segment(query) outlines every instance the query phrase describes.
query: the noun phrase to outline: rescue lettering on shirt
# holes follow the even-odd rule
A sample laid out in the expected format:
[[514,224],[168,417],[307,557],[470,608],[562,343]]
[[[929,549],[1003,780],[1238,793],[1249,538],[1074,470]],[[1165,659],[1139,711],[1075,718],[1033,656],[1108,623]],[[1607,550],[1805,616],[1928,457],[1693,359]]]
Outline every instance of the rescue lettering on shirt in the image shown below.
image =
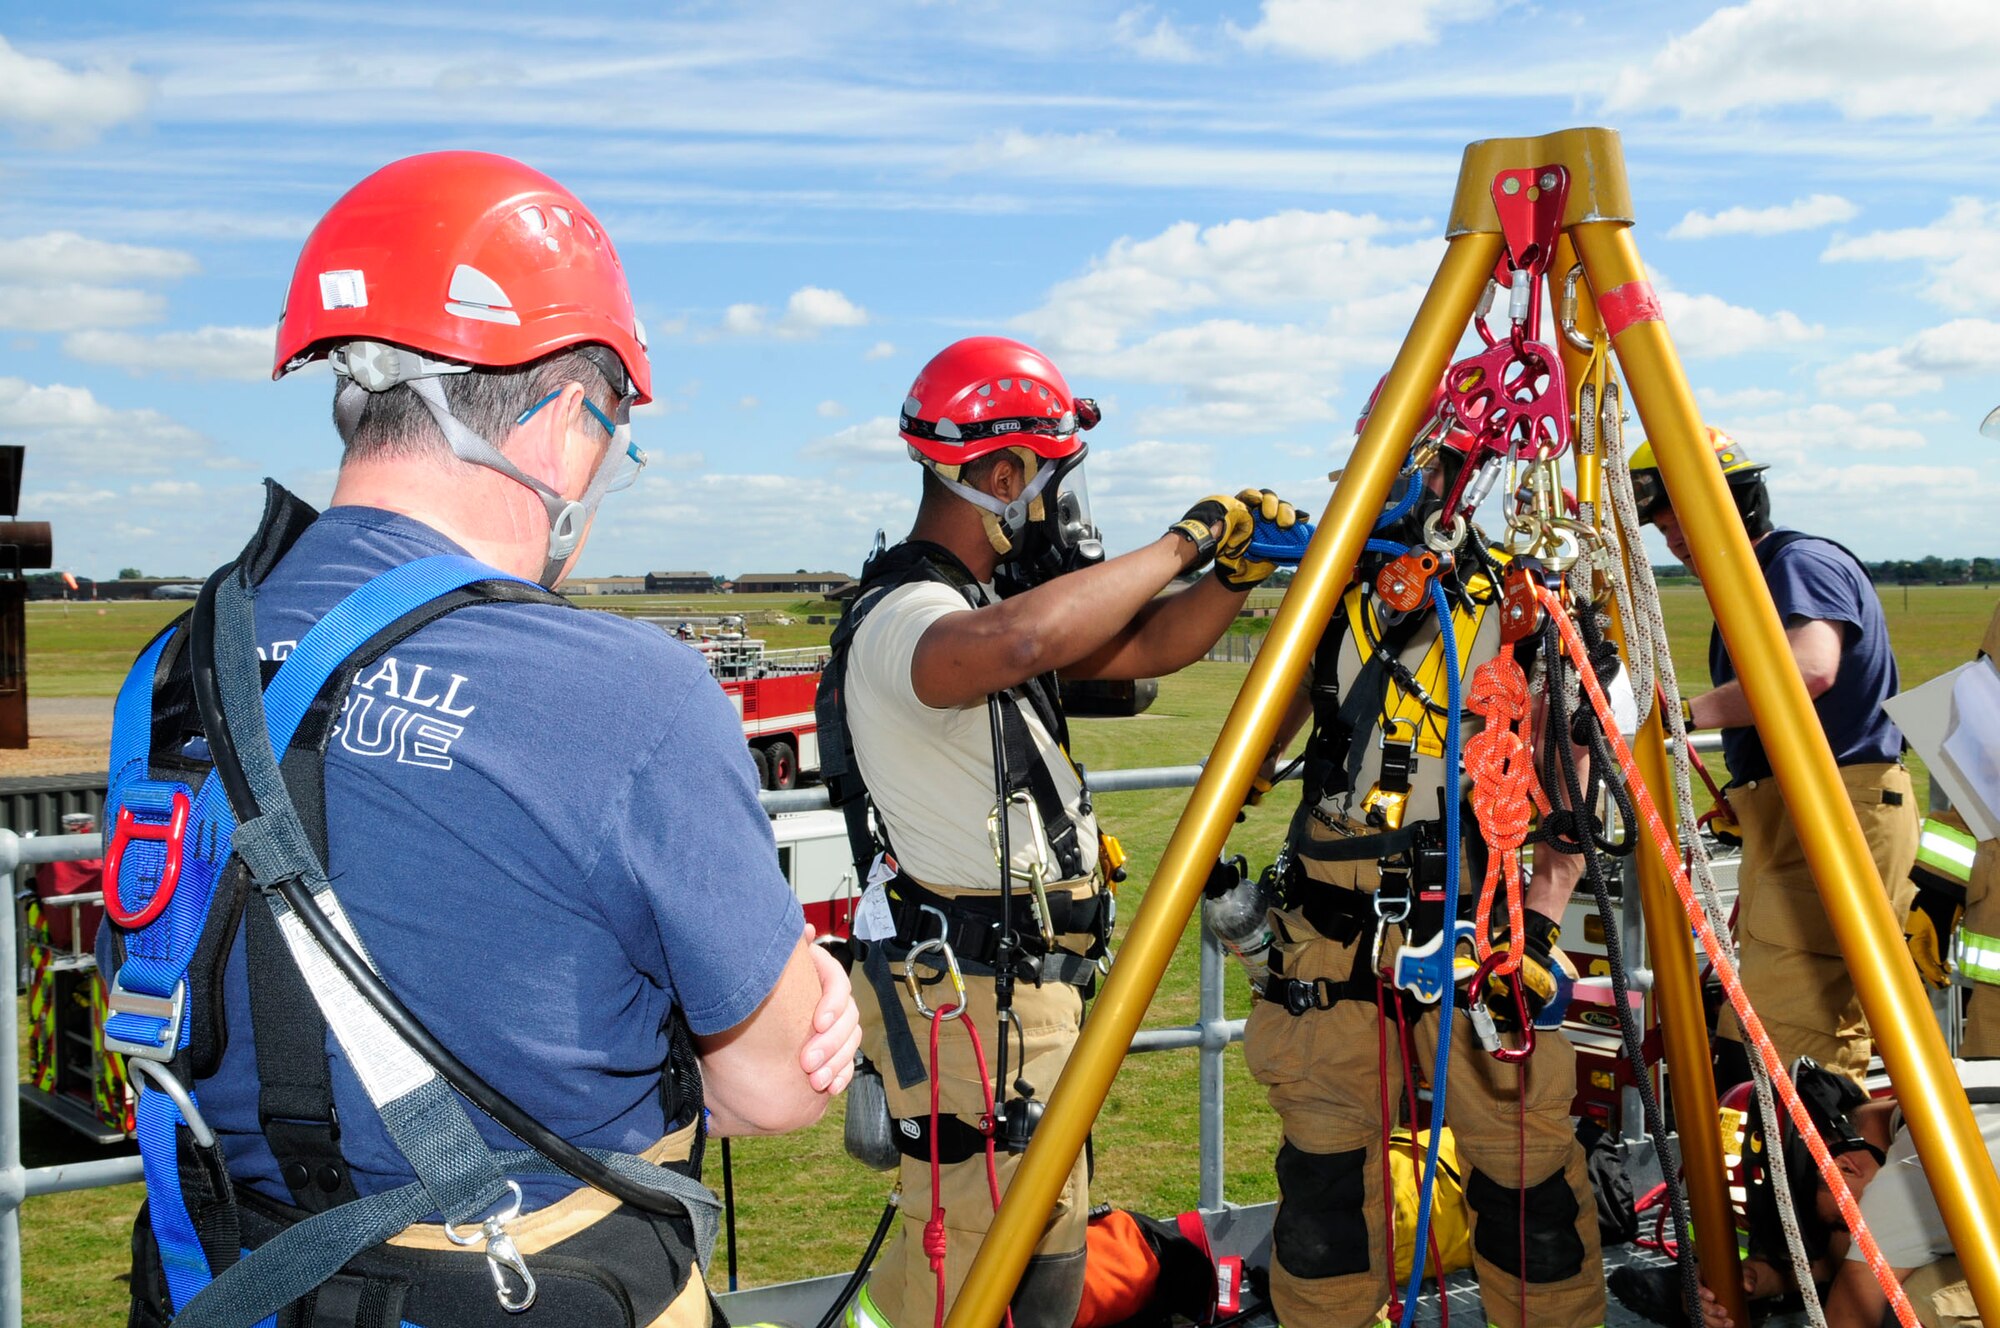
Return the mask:
[[[478,707],[464,695],[469,678],[454,672],[442,673],[426,664],[404,664],[391,654],[355,673],[334,738],[345,751],[360,757],[391,759],[405,765],[442,770],[454,768],[450,749],[465,732],[464,725],[453,721],[468,718]],[[280,641],[259,652],[260,658],[282,662],[296,646],[297,641]]]

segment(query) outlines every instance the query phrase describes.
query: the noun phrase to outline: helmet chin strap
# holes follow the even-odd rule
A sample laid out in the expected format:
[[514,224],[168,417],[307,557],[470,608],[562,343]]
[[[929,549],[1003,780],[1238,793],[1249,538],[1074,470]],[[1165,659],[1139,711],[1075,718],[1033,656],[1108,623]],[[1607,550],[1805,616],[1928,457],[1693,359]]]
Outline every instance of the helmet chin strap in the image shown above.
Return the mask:
[[370,374],[349,372],[345,363],[337,361],[334,368],[348,379],[336,397],[335,414],[344,432],[350,435],[364,408],[368,393],[400,384],[409,386],[422,402],[445,437],[453,454],[460,460],[498,472],[531,490],[542,502],[550,522],[544,565],[536,581],[546,588],[553,588],[581,541],[615,471],[623,450],[616,435],[580,499],[566,499],[541,481],[523,472],[489,441],[468,428],[452,414],[436,376],[437,371],[463,371],[454,366],[404,352],[418,373],[389,371],[385,387],[369,386]]
[[1026,479],[1022,491],[1011,504],[964,483],[957,478],[962,466],[936,464],[925,459],[925,463],[949,491],[982,510],[984,530],[991,545],[1002,558],[1016,552],[1016,542],[1030,520],[1042,520],[1045,512],[1042,494],[1057,473],[1057,467],[1043,464],[1041,459],[1028,449],[1017,447],[1008,449],[1023,461]]

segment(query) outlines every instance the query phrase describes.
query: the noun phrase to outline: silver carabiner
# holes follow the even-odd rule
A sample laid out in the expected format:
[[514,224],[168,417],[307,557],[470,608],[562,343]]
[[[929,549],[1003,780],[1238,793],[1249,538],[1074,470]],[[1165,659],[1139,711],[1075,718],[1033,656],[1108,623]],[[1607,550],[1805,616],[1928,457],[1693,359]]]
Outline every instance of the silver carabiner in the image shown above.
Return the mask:
[[[967,1000],[966,986],[954,952],[946,940],[942,936],[929,940],[921,941],[909,951],[905,959],[904,980],[914,1005],[920,1016],[926,1019],[940,1018],[946,1022],[962,1017],[966,1010]],[[958,999],[941,1013],[930,1008],[924,1001],[916,972],[916,962],[920,956],[934,951],[942,954],[947,975]]]
[[[509,1179],[504,1182],[511,1194],[506,1206],[483,1220],[475,1234],[462,1236],[450,1221],[443,1222],[444,1234],[451,1243],[463,1247],[481,1243],[498,1302],[509,1314],[521,1313],[532,1307],[539,1289],[536,1280],[505,1227],[520,1214],[523,1193],[517,1181]],[[522,1288],[518,1296],[512,1294],[507,1274],[509,1270],[521,1280]]]
[[1577,287],[1585,271],[1582,263],[1576,263],[1565,277],[1560,307],[1559,324],[1563,335],[1568,344],[1580,352],[1589,353],[1595,348],[1595,343],[1577,330],[1575,323],[1577,308]]

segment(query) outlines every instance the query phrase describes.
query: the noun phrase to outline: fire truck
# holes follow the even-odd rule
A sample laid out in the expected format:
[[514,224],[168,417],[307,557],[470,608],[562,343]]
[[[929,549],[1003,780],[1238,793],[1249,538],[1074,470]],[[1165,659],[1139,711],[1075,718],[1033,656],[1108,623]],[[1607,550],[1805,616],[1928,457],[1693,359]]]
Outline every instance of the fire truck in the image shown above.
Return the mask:
[[770,650],[763,641],[724,634],[689,642],[705,656],[709,669],[737,709],[763,788],[774,790],[792,789],[802,777],[816,775],[820,765],[816,727],[815,703],[819,680],[830,654],[826,646]]

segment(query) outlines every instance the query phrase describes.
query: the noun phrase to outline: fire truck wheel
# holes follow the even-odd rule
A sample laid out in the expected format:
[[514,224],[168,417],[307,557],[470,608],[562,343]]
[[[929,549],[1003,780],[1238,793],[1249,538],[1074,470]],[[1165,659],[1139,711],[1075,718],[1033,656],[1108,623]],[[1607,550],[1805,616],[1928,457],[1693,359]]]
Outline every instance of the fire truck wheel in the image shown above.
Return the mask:
[[752,746],[749,750],[757,785],[761,789],[771,788],[770,768],[768,759],[763,748]]
[[776,790],[788,790],[796,786],[798,775],[797,753],[793,745],[787,740],[779,739],[770,743],[764,752],[768,768],[767,787]]

